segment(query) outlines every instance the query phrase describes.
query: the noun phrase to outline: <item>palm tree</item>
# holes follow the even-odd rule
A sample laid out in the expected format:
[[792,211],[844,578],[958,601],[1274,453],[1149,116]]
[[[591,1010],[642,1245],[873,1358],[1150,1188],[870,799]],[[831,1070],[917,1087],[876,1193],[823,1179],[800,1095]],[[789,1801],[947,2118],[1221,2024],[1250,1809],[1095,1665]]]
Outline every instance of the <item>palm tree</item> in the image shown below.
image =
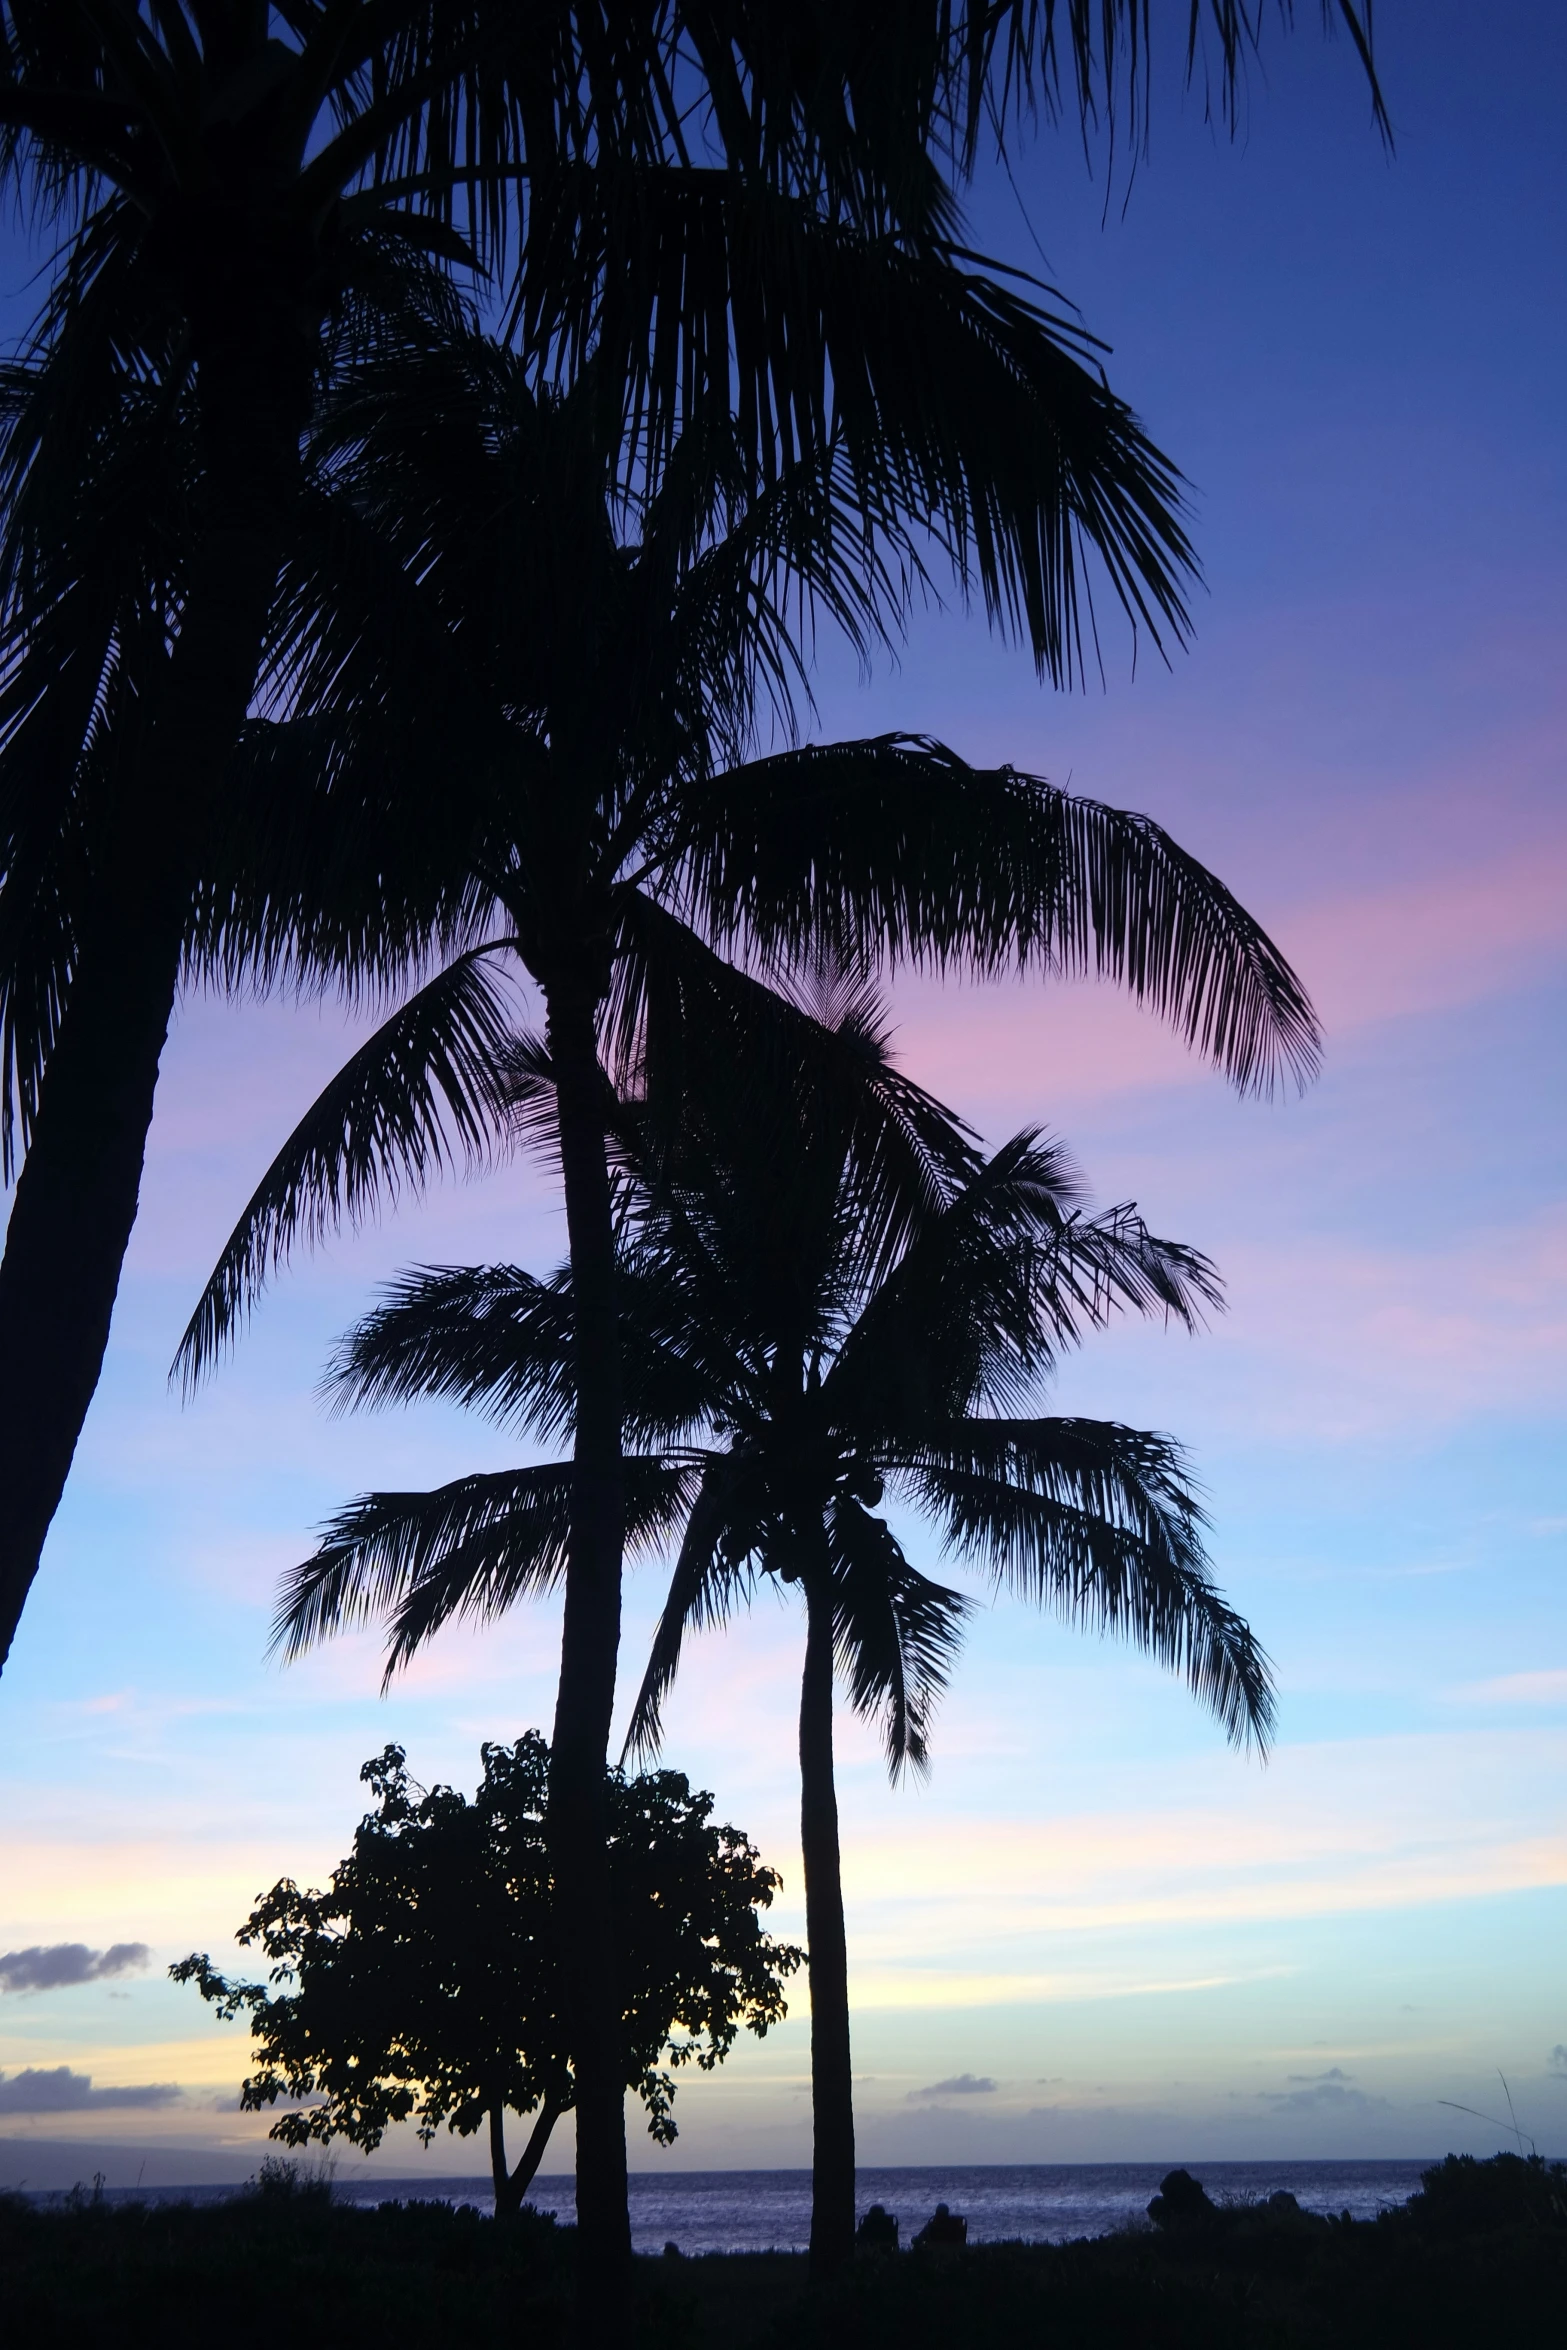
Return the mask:
[[[577,1953],[572,1980],[598,2020],[599,2064],[583,2061],[578,2127],[596,2177],[595,2131],[624,2150],[605,1953],[602,1788],[618,1657],[625,1499],[608,1104],[634,1061],[673,1065],[708,1026],[735,1041],[776,1019],[775,1000],[755,973],[823,948],[855,960],[882,948],[935,960],[1099,969],[1123,978],[1247,1086],[1311,1066],[1315,1024],[1298,982],[1249,915],[1155,826],[1007,771],[976,772],[940,744],[902,738],[743,756],[761,709],[787,712],[804,664],[786,615],[789,591],[870,642],[916,552],[889,515],[862,526],[852,471],[801,461],[753,496],[721,419],[693,425],[636,500],[616,488],[620,421],[591,370],[562,397],[536,391],[524,359],[474,334],[347,387],[322,418],[313,537],[284,582],[277,670],[287,713],[249,731],[250,794],[296,807],[315,784],[322,805],[441,809],[444,861],[416,824],[406,861],[425,859],[449,898],[471,906],[477,933],[352,1059],[284,1145],[237,1226],[186,1334],[182,1365],[199,1372],[296,1235],[364,1211],[387,1184],[417,1183],[449,1148],[481,1148],[507,1118],[497,965],[512,957],[544,999],[574,1289],[578,1399],[561,1674],[552,1743],[559,1864]],[[311,918],[320,863],[308,824],[297,882],[279,878],[251,954],[344,952]]]
[[[678,1562],[627,1744],[652,1748],[687,1623],[720,1621],[763,1573],[801,1588],[808,1622],[800,1711],[801,1812],[813,2018],[813,2268],[830,2272],[853,2244],[854,2151],[846,1956],[833,1767],[834,1660],[859,1711],[882,1720],[892,1772],[925,1765],[928,1724],[969,1602],[914,1568],[880,1509],[886,1491],[937,1519],[946,1546],[1028,1598],[1130,1637],[1185,1673],[1234,1739],[1266,1739],[1272,1708],[1265,1660],[1206,1575],[1199,1512],[1178,1450],[1168,1439],[1105,1423],[1019,1414],[1063,1347],[1122,1304],[1190,1320],[1218,1292],[1206,1260],[1150,1235],[1130,1208],[1087,1217],[1061,1152],[1024,1133],[981,1164],[929,1097],[921,1097],[920,1144],[899,1166],[868,1166],[850,1092],[803,1068],[771,1109],[753,1086],[738,1118],[715,1051],[688,1096],[685,1131],[649,1155],[646,1121],[627,1138],[643,1184],[623,1215],[618,1274],[632,1549],[661,1548],[684,1523]],[[276,1632],[286,1654],[371,1614],[389,1622],[388,1677],[454,1612],[488,1617],[557,1579],[566,1550],[563,1470],[557,1465],[460,1480],[431,1494],[373,1494],[349,1505],[287,1586]],[[341,1348],[331,1381],[340,1399],[364,1404],[440,1393],[548,1438],[574,1421],[574,1282],[497,1267],[430,1271],[404,1280]],[[822,1024],[891,1082],[871,1007],[851,999]]]
[[[1063,1154],[1025,1131],[976,1169],[898,1256],[865,1248],[855,1187],[830,1120],[805,1138],[805,1172],[726,1118],[717,1150],[689,1147],[656,1191],[645,1238],[680,1282],[711,1387],[705,1414],[714,1434],[626,1744],[652,1751],[687,1625],[720,1623],[762,1574],[799,1586],[807,1615],[799,1717],[801,1815],[812,2003],[813,2271],[828,2274],[850,2255],[854,2223],[854,2145],[848,1988],[832,1729],[835,1664],[857,1712],[881,1720],[891,1774],[926,1767],[928,1726],[969,1602],[914,1567],[881,1507],[888,1497],[934,1521],[945,1551],[986,1568],[995,1584],[1082,1623],[1119,1632],[1184,1673],[1234,1741],[1265,1741],[1273,1712],[1266,1663],[1246,1626],[1221,1599],[1206,1572],[1200,1513],[1177,1445],[1115,1424],[1026,1415],[1025,1407],[1064,1347],[1120,1305],[1191,1321],[1218,1294],[1211,1267],[1194,1253],[1152,1238],[1129,1208],[1085,1219]],[[376,1335],[367,1330],[363,1366],[373,1373]]]

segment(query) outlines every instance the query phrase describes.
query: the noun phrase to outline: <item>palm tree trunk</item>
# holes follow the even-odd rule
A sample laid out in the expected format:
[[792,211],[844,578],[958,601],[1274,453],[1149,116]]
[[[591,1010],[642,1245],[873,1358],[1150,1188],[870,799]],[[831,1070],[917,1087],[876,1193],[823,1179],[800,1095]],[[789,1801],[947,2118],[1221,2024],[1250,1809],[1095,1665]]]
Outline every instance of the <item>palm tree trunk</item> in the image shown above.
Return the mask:
[[631,2259],[624,2108],[624,2062],[609,1870],[606,1777],[620,1632],[624,1513],[619,1347],[614,1280],[614,1237],[604,1118],[604,1080],[597,1053],[595,997],[591,985],[565,981],[547,987],[548,1041],[556,1081],[562,1174],[573,1284],[577,1421],[560,1675],[552,1744],[549,1829],[576,2090],[577,2321],[579,2338],[596,2350],[621,2350],[631,2337]]
[[126,766],[122,797],[102,850],[102,880],[89,903],[65,1016],[44,1077],[33,1135],[13,1201],[0,1273],[0,1666],[8,1657],[100,1374],[123,1262],[135,1218],[159,1066],[177,992],[193,888],[233,747],[247,714],[284,547],[287,511],[275,497],[258,512],[257,484],[276,477],[256,446],[254,393],[226,436],[209,429],[208,519],[193,557],[180,633],[154,696],[154,722]]
[[810,2271],[815,2280],[833,2274],[852,2257],[854,2239],[855,2155],[846,1946],[833,1755],[833,1638],[831,1593],[806,1580],[807,1637],[800,1710],[801,1825],[812,2023],[813,2166]]
[[150,907],[138,930],[123,899],[106,914],[74,980],[71,997],[45,1080],[32,1142],[16,1188],[0,1272],[0,1549],[0,1669],[8,1656],[100,1373],[123,1260],[134,1221],[159,1064],[173,1008],[186,923]]
[[504,2133],[504,2110],[498,2101],[489,2108],[489,2125],[495,2219],[514,2218],[537,2171],[561,2108],[546,2097],[516,2168],[508,2169]]

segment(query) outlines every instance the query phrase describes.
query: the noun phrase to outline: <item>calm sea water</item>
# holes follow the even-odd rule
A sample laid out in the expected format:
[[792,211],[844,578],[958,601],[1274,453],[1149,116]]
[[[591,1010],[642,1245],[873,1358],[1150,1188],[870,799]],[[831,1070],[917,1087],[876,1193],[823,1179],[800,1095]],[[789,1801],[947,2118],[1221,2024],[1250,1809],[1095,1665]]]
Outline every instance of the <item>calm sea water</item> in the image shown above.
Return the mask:
[[[862,2168],[857,2175],[857,2207],[861,2213],[877,2201],[899,2218],[905,2245],[941,2201],[968,2220],[969,2241],[1059,2241],[1108,2233],[1137,2221],[1177,2156],[1166,2162],[1145,2164]],[[810,2176],[806,2170],[632,2173],[629,2209],[636,2249],[655,2253],[672,2241],[685,2253],[805,2248],[809,2227]],[[1214,2199],[1249,2199],[1288,2189],[1305,2209],[1366,2218],[1406,2200],[1418,2187],[1424,2163],[1416,2161],[1188,2162]],[[342,2201],[364,2204],[421,2198],[492,2207],[487,2178],[337,2179],[335,2192]],[[569,2223],[573,2216],[573,2183],[569,2175],[538,2177],[528,2200]],[[210,2201],[235,2190],[209,2188],[155,2190],[143,2199]],[[110,2190],[111,2201],[133,2200],[129,2190]]]
[[[857,2175],[857,2210],[878,2202],[899,2218],[905,2245],[941,2201],[968,2220],[970,2241],[1059,2240],[1107,2233],[1141,2218],[1171,2163],[1143,2165],[914,2168],[862,2168]],[[630,2199],[634,2243],[640,2251],[655,2251],[672,2240],[685,2252],[805,2248],[809,2232],[809,2172],[789,2171],[633,2174]],[[1305,2208],[1369,2217],[1415,2192],[1424,2164],[1409,2163],[1191,2164],[1214,2196],[1256,2197],[1287,2187]],[[572,2216],[572,2181],[539,2178],[529,2200],[567,2220]]]

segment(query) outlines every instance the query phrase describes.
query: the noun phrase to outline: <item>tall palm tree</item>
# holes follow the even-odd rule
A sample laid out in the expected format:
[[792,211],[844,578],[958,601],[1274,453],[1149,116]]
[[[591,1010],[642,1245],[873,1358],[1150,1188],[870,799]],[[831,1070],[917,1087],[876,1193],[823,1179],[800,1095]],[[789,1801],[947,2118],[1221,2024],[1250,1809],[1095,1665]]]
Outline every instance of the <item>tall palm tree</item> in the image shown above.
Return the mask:
[[[279,661],[288,714],[252,729],[247,744],[261,802],[289,775],[292,805],[318,776],[322,801],[443,807],[447,884],[492,923],[383,1025],[306,1116],[259,1185],[190,1324],[182,1361],[199,1371],[296,1233],[363,1210],[381,1186],[422,1177],[451,1140],[474,1147],[502,1121],[495,965],[513,956],[544,999],[576,1299],[577,1470],[553,1761],[566,1915],[581,1918],[577,1983],[590,1999],[607,1890],[599,1812],[618,1654],[624,1497],[606,1081],[648,1050],[674,1056],[691,1027],[769,1019],[768,989],[725,952],[773,965],[818,949],[1106,970],[1175,1020],[1244,1086],[1311,1065],[1315,1024],[1298,982],[1249,915],[1156,827],[1013,773],[974,771],[940,744],[901,738],[742,757],[760,705],[786,710],[804,664],[785,616],[789,589],[867,642],[898,594],[891,562],[916,553],[894,524],[864,530],[836,459],[787,467],[761,496],[742,483],[722,420],[693,426],[637,501],[615,490],[619,421],[590,371],[562,398],[536,392],[523,359],[475,335],[348,390],[322,426],[319,528],[287,583]],[[292,896],[281,883],[266,912],[277,938],[312,950],[313,854]],[[605,2020],[603,2127],[624,2145]],[[591,2079],[579,2105],[579,2132],[595,2129]]]
[[[692,1341],[712,1382],[705,1413],[714,1435],[628,1735],[628,1748],[653,1749],[687,1625],[720,1622],[763,1574],[799,1586],[807,1620],[799,1719],[802,1836],[811,1973],[814,2141],[812,2269],[827,2274],[849,2256],[854,2226],[854,2141],[847,1963],[833,1761],[835,1664],[857,1711],[881,1720],[892,1774],[925,1766],[930,1710],[946,1679],[967,1599],[915,1569],[881,1506],[887,1498],[932,1520],[947,1553],[987,1568],[994,1583],[1077,1621],[1121,1633],[1185,1675],[1233,1740],[1265,1740],[1273,1711],[1266,1664],[1248,1629],[1214,1590],[1203,1554],[1202,1519],[1177,1445],[1115,1424],[1036,1416],[1026,1408],[1065,1347],[1121,1305],[1191,1323],[1218,1290],[1206,1260],[1151,1236],[1129,1208],[1088,1219],[1062,1152],[1025,1131],[972,1171],[900,1253],[865,1248],[858,1192],[833,1119],[819,1119],[786,1157],[760,1121],[721,1115],[695,1149],[685,1140],[654,1191],[643,1238],[682,1289]],[[379,1332],[368,1327],[344,1374],[375,1383]]]
[[[1206,1260],[1151,1236],[1129,1208],[1087,1217],[1060,1151],[1025,1133],[981,1164],[924,1096],[918,1163],[867,1165],[849,1092],[798,1063],[786,1097],[749,1091],[738,1119],[715,1052],[686,1103],[706,1101],[623,1218],[619,1270],[632,1546],[649,1551],[685,1535],[627,1745],[653,1746],[687,1623],[720,1621],[763,1573],[801,1588],[808,1622],[800,1714],[802,1830],[813,2014],[813,2267],[825,2274],[846,2256],[853,2238],[854,2152],[847,1977],[831,1723],[835,1658],[858,1710],[882,1720],[893,1773],[925,1764],[928,1724],[969,1602],[914,1568],[880,1510],[885,1490],[936,1518],[947,1546],[1032,1599],[1130,1637],[1185,1672],[1234,1738],[1265,1738],[1272,1712],[1265,1660],[1206,1575],[1197,1507],[1175,1445],[1113,1424],[1019,1416],[1062,1348],[1121,1304],[1190,1319],[1217,1291]],[[288,1654],[371,1614],[389,1622],[388,1677],[456,1611],[488,1617],[557,1579],[565,1547],[561,1467],[536,1467],[460,1480],[431,1494],[370,1494],[343,1511],[287,1586],[276,1635]],[[570,1428],[575,1409],[570,1272],[542,1283],[508,1266],[412,1275],[343,1343],[332,1378],[340,1399],[364,1404],[440,1393],[546,1438]],[[829,1024],[862,1064],[892,1081],[867,1005],[848,1003]],[[632,1131],[630,1157],[647,1181],[646,1128]]]

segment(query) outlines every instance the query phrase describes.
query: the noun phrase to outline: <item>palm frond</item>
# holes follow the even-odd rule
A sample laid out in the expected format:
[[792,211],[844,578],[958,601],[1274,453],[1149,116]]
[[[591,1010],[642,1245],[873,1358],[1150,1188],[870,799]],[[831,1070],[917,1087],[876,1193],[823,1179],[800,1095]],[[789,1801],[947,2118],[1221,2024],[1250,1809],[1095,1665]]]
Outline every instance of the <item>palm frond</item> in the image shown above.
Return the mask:
[[694,419],[675,444],[643,512],[639,564],[649,590],[664,596],[669,666],[693,703],[711,713],[707,759],[730,764],[745,759],[762,710],[786,739],[796,740],[800,715],[814,709],[808,671],[818,629],[826,622],[861,659],[896,642],[916,594],[933,594],[927,533],[880,496],[876,484],[856,481],[841,445],[785,465],[777,478],[757,492],[734,451],[734,423],[726,407],[718,417]]
[[[628,390],[629,442],[639,464],[662,464],[679,417],[714,400],[733,401],[743,456],[759,482],[840,445],[867,515],[889,510],[935,528],[964,587],[977,590],[991,618],[1029,643],[1042,674],[1066,684],[1081,676],[1092,627],[1091,563],[1096,562],[1125,613],[1158,644],[1186,635],[1185,589],[1195,565],[1182,523],[1180,476],[1105,382],[1092,339],[1025,281],[1004,277],[956,242],[936,234],[913,241],[824,218],[815,199],[722,168],[601,156],[556,178],[530,221],[530,258],[540,277],[522,290],[523,346],[543,353],[548,329],[568,373],[595,347]],[[545,289],[566,283],[566,255],[578,257],[577,295],[548,316]]]
[[[956,152],[971,166],[984,133],[997,127],[1014,107],[1020,116],[1037,111],[1052,123],[1075,118],[1084,134],[1101,129],[1134,157],[1147,146],[1155,69],[1154,19],[1149,0],[1004,0],[996,9],[964,8],[956,12],[952,79],[946,93]],[[1261,0],[1187,0],[1183,66],[1188,86],[1201,89],[1206,117],[1235,134],[1243,118],[1248,63],[1261,55],[1266,10]],[[1392,132],[1374,62],[1371,0],[1320,0],[1323,31],[1345,30],[1368,85],[1374,123],[1389,145]],[[1294,0],[1277,0],[1275,14],[1283,32],[1294,26]],[[1177,9],[1161,12],[1176,41],[1182,40]]]
[[[796,47],[753,9],[706,2],[669,12],[700,60],[710,107],[733,144],[773,177],[812,162],[830,196],[847,210],[875,199],[912,227],[930,212],[940,219],[943,186],[929,186],[931,159],[938,158],[965,179],[992,142],[1006,153],[1014,136],[1037,119],[1109,135],[1113,152],[1140,153],[1150,133],[1158,33],[1172,41],[1175,65],[1202,95],[1206,115],[1234,133],[1243,119],[1248,64],[1261,55],[1267,10],[1262,0],[1190,0],[1154,14],[1150,0],[1011,0],[900,12],[895,42],[879,8],[801,4],[787,13],[814,70],[801,77]],[[1344,29],[1369,87],[1374,122],[1390,137],[1374,60],[1371,6],[1364,0],[1321,0],[1323,30]],[[1294,0],[1278,0],[1273,14],[1282,32],[1294,26]],[[737,119],[751,139],[749,151],[738,148]]]
[[802,1132],[832,1133],[833,1183],[844,1182],[854,1197],[857,1254],[868,1279],[895,1260],[976,1162],[967,1126],[891,1063],[878,1004],[868,991],[850,989],[835,1003],[802,1001],[713,952],[683,921],[638,891],[623,897],[614,982],[605,1016],[606,1052],[619,1083],[637,1087],[651,1112],[650,1147],[659,1150],[661,1134],[687,1153],[702,1136],[715,1166],[743,1157],[758,1174],[771,1161],[780,1173],[795,1161]]
[[[277,669],[294,701],[358,711],[384,735],[402,710],[439,694],[464,753],[475,734],[491,763],[526,769],[585,669],[596,701],[622,705],[629,792],[639,805],[657,801],[687,764],[742,753],[760,696],[791,730],[796,700],[807,697],[807,637],[824,618],[865,648],[893,630],[922,560],[905,522],[876,515],[835,452],[796,461],[759,489],[740,458],[728,399],[690,418],[658,467],[631,487],[616,480],[622,421],[602,364],[594,359],[568,388],[542,388],[521,356],[470,328],[350,368],[325,401],[312,446],[322,519],[312,550],[292,572]],[[414,714],[426,734],[442,732],[426,710]]]
[[895,1782],[906,1768],[923,1774],[928,1768],[928,1731],[936,1700],[945,1688],[971,1603],[961,1594],[936,1583],[913,1568],[886,1522],[850,1496],[839,1496],[827,1516],[835,1658],[848,1683],[851,1702],[862,1717],[882,1719],[890,1774]]
[[570,1464],[463,1477],[431,1492],[384,1492],[360,1496],[328,1522],[316,1552],[285,1577],[269,1646],[288,1661],[335,1633],[394,1614],[432,1576],[450,1612],[461,1605],[486,1610],[498,1594],[501,1606],[531,1583],[545,1589],[563,1573],[573,1471]]
[[621,1757],[651,1760],[659,1751],[662,1733],[662,1706],[678,1669],[686,1628],[704,1628],[725,1623],[735,1606],[752,1595],[756,1571],[744,1525],[747,1465],[730,1454],[700,1455],[701,1475],[626,1736]]
[[1222,1310],[1225,1302],[1223,1280],[1213,1262],[1199,1249],[1151,1234],[1133,1203],[1123,1202],[1090,1218],[1075,1217],[1049,1242],[1048,1255],[1062,1269],[1052,1277],[1082,1299],[1082,1320],[1104,1321],[1112,1308],[1160,1316],[1192,1332],[1203,1327],[1205,1312]]
[[922,1230],[863,1305],[827,1378],[832,1413],[894,1431],[918,1428],[923,1414],[1017,1409],[1066,1349],[1122,1309],[1162,1315],[1192,1329],[1222,1298],[1222,1287],[1212,1263],[1197,1250],[1153,1236],[1130,1204],[1094,1216],[1084,1212],[1080,1178],[1061,1145],[1027,1128],[996,1151]]
[[883,960],[942,969],[959,962],[994,975],[1010,966],[1064,976],[1088,974],[1120,982],[1246,1091],[1268,1093],[1286,1076],[1303,1085],[1315,1073],[1321,1039],[1304,987],[1279,951],[1226,887],[1148,818],[1076,797],[1013,769],[978,770],[932,738],[895,736],[785,751],[693,784],[682,800],[679,837],[670,843],[671,903],[722,946],[745,941],[754,952],[792,964],[827,956],[852,969]]
[[[323,1386],[339,1407],[377,1406],[431,1395],[444,1398],[545,1439],[569,1435],[575,1427],[575,1329],[569,1269],[542,1280],[514,1266],[416,1268],[387,1286],[380,1304],[337,1345]],[[622,1249],[615,1276],[625,1441],[639,1451],[680,1438],[707,1419],[713,1400],[710,1382],[690,1342],[689,1317],[666,1266]]]
[[111,336],[88,334],[89,350],[39,344],[0,368],[0,1178],[9,1183],[29,1144],[43,1075],[64,1015],[78,947],[143,721],[165,659],[169,613],[178,607],[187,542],[192,452],[187,399],[143,352],[123,350]]
[[1193,1694],[1215,1714],[1231,1743],[1267,1751],[1276,1706],[1267,1657],[1244,1621],[1220,1596],[1209,1575],[1203,1541],[1204,1520],[1179,1447],[1167,1438],[1081,1418],[963,1423],[887,1463],[899,1486],[940,1520],[949,1547],[987,1568],[996,1581],[1077,1624],[1123,1636],[1184,1676]]
[[559,1273],[546,1282],[512,1265],[473,1267],[416,1267],[387,1284],[376,1307],[350,1330],[333,1351],[322,1387],[337,1408],[373,1407],[431,1396],[458,1403],[547,1439],[569,1433],[574,1422],[573,1326],[567,1274]]
[[494,893],[480,871],[486,839],[473,794],[447,787],[463,760],[464,736],[427,708],[391,710],[384,725],[362,725],[353,712],[322,711],[248,723],[229,766],[225,796],[190,912],[189,975],[236,995],[279,988],[356,1003],[382,998],[488,941],[498,919]]
[[504,1136],[507,1106],[499,1071],[512,1006],[487,960],[513,943],[500,938],[461,956],[397,1010],[348,1061],[298,1124],[256,1189],[206,1285],[176,1354],[174,1372],[189,1390],[205,1373],[274,1270],[300,1238],[312,1243],[346,1221],[354,1224],[405,1185],[418,1191],[436,1170],[459,1156],[480,1163]]
[[939,1216],[932,1219],[863,1304],[826,1378],[829,1412],[866,1428],[916,1428],[925,1415],[965,1412],[984,1400],[995,1406],[1021,1396],[1053,1364],[1055,1349],[1091,1316],[1065,1242],[1079,1221],[1080,1179],[1064,1150],[1025,1131],[976,1168]]
[[[565,1574],[575,1467],[560,1463],[458,1479],[429,1493],[375,1493],[360,1497],[329,1522],[317,1552],[285,1577],[270,1646],[288,1661],[336,1632],[379,1618],[388,1626],[386,1681],[453,1615],[491,1621],[522,1597],[554,1587]],[[697,1471],[686,1462],[630,1455],[625,1463],[626,1545],[632,1556],[659,1548],[679,1522],[696,1487]]]

